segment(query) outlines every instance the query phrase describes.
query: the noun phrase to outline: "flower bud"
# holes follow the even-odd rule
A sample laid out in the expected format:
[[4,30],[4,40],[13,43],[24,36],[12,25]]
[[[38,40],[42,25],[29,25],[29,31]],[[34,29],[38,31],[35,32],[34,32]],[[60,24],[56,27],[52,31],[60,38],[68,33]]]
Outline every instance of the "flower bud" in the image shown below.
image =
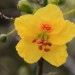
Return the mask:
[[55,4],[60,5],[64,4],[65,0],[51,0],[51,3]]
[[7,37],[6,34],[1,34],[0,37],[0,42],[6,42],[7,41]]
[[33,8],[32,7],[28,0],[20,0],[18,3],[17,7],[19,7],[17,8],[23,12],[27,12],[25,13],[31,14],[33,12]]

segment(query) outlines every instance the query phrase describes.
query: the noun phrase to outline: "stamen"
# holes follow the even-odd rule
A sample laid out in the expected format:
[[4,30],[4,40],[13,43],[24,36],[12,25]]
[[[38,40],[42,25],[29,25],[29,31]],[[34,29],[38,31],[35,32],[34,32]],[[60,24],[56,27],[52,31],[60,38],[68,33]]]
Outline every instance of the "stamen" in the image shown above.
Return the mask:
[[48,43],[49,42],[45,40],[43,43],[43,44],[45,47]]
[[45,48],[45,49],[43,50],[47,52],[51,50],[49,48]]
[[44,46],[48,46],[46,45],[50,46],[53,45],[51,43],[45,40],[43,43]]
[[43,33],[40,33],[38,37],[33,40],[32,42],[37,44],[39,49],[39,50],[43,50],[47,52],[50,51],[49,46],[53,45],[48,41],[49,37],[48,39],[48,34],[45,32],[41,32]]
[[40,44],[42,42],[39,38],[36,42],[38,44]]
[[45,47],[47,46],[51,46],[52,44],[46,40],[42,39],[35,39],[31,42],[36,43],[37,43],[39,50],[43,50],[47,52],[51,50],[50,49]]
[[49,42],[47,43],[49,47],[50,46],[53,45]]
[[38,39],[35,39],[31,42],[35,43]]
[[40,45],[38,46],[41,51],[43,49],[43,45],[42,44],[38,44]]
[[45,23],[44,22],[41,26],[41,30],[44,31],[42,30],[49,32],[50,32],[54,29],[52,29],[52,25]]

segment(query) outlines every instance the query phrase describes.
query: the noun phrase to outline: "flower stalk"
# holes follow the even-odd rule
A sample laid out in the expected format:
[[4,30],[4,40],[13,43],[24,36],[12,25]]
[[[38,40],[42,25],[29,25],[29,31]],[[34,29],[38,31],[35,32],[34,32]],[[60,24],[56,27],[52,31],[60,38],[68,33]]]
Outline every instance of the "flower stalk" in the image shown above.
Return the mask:
[[14,20],[14,18],[11,18],[6,16],[0,12],[0,17],[5,19],[8,20]]
[[43,59],[41,58],[38,62],[39,67],[39,71],[38,75],[43,75]]
[[14,29],[8,33],[7,32],[7,36],[8,36],[15,32],[17,30]]
[[75,11],[75,9],[71,9],[73,10],[70,10],[66,12],[64,12],[64,16],[65,15],[69,14]]

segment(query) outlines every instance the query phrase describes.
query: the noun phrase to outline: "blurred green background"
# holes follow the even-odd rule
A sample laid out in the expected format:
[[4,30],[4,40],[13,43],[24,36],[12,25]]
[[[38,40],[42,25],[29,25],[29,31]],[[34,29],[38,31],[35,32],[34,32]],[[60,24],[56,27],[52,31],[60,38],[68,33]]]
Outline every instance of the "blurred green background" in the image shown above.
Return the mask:
[[[0,75],[37,75],[36,71],[38,67],[38,64],[36,63],[31,65],[26,63],[17,53],[16,49],[15,48],[16,45],[20,39],[16,32],[13,33],[13,34],[9,36],[7,42],[3,43],[0,42]],[[45,61],[44,60],[44,65],[43,69],[45,74],[46,75],[46,73],[48,73],[47,75],[75,75],[75,37],[71,42],[67,43],[67,51],[69,55],[69,56],[66,63],[58,68],[53,66],[49,64]],[[21,11],[17,9],[17,6],[18,0],[0,0],[0,12],[5,15],[9,17],[14,17],[14,18],[19,16],[23,13],[19,12]],[[0,34],[4,34],[7,33],[13,29],[14,29],[14,22],[6,20],[6,19],[0,17]],[[62,4],[57,5],[60,7],[63,12],[73,9],[75,9],[75,0],[64,0],[64,3]],[[64,16],[66,20],[67,19],[71,21],[74,22],[75,22],[75,12],[72,13]],[[40,1],[39,4],[41,4],[43,0],[37,0]],[[37,3],[33,5],[35,6],[33,7],[39,8],[35,5],[37,5]],[[51,4],[51,1],[54,1],[52,0],[48,0]]]

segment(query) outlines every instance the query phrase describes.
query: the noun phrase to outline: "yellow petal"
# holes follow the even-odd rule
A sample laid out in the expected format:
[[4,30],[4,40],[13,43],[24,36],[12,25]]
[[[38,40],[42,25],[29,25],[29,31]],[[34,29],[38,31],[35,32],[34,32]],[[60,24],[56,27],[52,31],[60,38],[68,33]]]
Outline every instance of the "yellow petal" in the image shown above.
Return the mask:
[[21,38],[25,38],[31,36],[33,36],[39,33],[39,29],[38,31],[39,27],[41,20],[40,21],[38,17],[35,18],[35,16],[28,14],[30,15],[24,15],[19,17],[15,19],[15,24],[14,22],[15,27],[18,32],[18,34],[19,34]]
[[53,20],[57,21],[55,20],[63,19],[63,15],[62,12],[61,12],[59,7],[53,4],[49,4],[45,7],[41,8],[38,10],[37,11],[34,15],[40,16],[41,18],[47,20],[46,18],[48,18],[52,21]]
[[75,38],[75,24],[67,20],[66,21],[65,20],[66,24],[64,28],[59,34],[51,35],[50,34],[50,39],[49,39],[51,43],[58,45],[61,45],[66,43],[72,40],[73,38],[74,36]]
[[50,31],[50,36],[52,34],[56,34],[63,30],[63,29],[65,26],[65,21],[63,19],[61,20],[61,19],[56,22],[51,23],[50,21],[50,24],[52,24],[52,29],[53,29],[51,33]]
[[[44,22],[48,22],[51,26],[52,24],[53,30],[51,33],[51,34],[55,34],[61,31],[65,25],[64,22],[64,20],[62,12],[61,12],[59,7],[53,4],[50,4],[45,7],[41,8],[38,10],[37,11],[34,15],[37,17],[41,18]],[[58,27],[59,27],[59,28],[58,29]]]
[[67,52],[66,51],[66,45],[59,45],[61,46],[57,45],[53,45],[50,47],[50,51],[48,52],[44,52],[43,56],[42,57],[51,64],[58,67],[66,62],[66,60],[68,56]]
[[42,55],[42,51],[38,49],[38,46],[34,43],[32,43],[32,40],[34,39],[29,39],[25,40],[23,39],[17,44],[16,49],[17,50],[19,55],[28,63],[34,63],[38,61],[41,57]]

